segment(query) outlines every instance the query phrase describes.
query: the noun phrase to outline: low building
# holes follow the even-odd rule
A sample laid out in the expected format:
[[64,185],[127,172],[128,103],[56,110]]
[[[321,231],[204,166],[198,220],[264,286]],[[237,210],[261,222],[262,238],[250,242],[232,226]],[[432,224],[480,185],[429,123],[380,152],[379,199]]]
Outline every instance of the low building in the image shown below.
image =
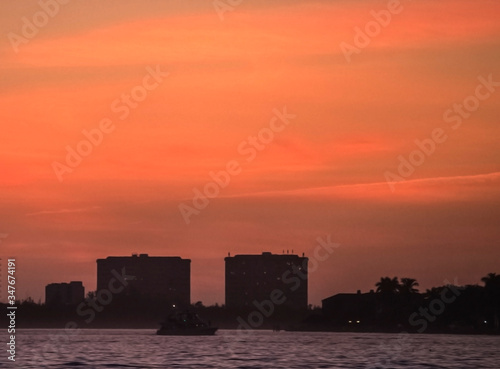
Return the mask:
[[367,320],[372,321],[376,313],[377,299],[376,294],[372,291],[369,293],[361,293],[359,290],[358,293],[341,293],[322,300],[322,309],[323,315],[327,317],[337,324],[346,324],[350,323],[354,324],[358,324]]

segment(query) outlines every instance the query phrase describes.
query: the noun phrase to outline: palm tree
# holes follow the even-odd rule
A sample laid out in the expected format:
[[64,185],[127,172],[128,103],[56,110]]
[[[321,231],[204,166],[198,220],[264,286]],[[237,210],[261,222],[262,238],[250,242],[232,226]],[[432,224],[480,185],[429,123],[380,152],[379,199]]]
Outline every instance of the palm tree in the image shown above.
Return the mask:
[[378,282],[374,285],[378,288],[377,289],[376,291],[382,294],[389,295],[395,294],[398,290],[399,286],[399,282],[397,277],[393,277],[392,279],[389,277],[382,277],[379,282]]
[[427,289],[424,295],[425,298],[428,299],[439,298],[439,296],[443,289],[443,287],[432,287],[431,289]]
[[89,291],[86,296],[86,299],[89,300],[94,300],[96,297],[96,291]]
[[398,288],[399,292],[403,294],[412,294],[417,293],[419,292],[417,288],[414,288],[420,285],[419,284],[416,280],[417,279],[409,278],[402,278],[400,284]]
[[496,330],[500,330],[500,276],[495,273],[490,273],[480,280],[485,284],[486,300],[492,309],[491,313],[493,317],[493,325]]
[[488,275],[480,279],[485,284],[485,288],[489,290],[493,290],[498,289],[500,288],[500,276],[495,273],[489,273]]

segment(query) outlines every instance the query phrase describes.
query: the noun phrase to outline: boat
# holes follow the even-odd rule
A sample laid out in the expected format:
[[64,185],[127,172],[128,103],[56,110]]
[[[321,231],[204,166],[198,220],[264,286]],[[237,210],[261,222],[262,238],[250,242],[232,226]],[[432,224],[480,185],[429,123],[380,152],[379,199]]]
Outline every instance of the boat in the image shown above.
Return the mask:
[[188,310],[182,311],[173,310],[167,317],[164,322],[160,323],[161,327],[157,330],[156,335],[188,336],[205,335],[214,335],[218,328],[216,327],[211,327],[210,323],[204,322],[197,314]]

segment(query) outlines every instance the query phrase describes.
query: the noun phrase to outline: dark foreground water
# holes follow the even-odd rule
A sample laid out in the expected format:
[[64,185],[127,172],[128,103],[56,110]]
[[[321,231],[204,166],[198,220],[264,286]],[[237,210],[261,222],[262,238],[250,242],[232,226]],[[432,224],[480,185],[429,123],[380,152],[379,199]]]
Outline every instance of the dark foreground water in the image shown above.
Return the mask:
[[[0,368],[187,368],[287,368],[459,368],[500,368],[500,336],[419,335],[351,333],[316,333],[253,331],[243,334],[236,331],[220,331],[213,337],[178,337],[156,336],[153,330],[80,330],[73,337],[63,330],[18,330],[16,349],[16,363],[7,361],[7,352],[2,350]],[[2,336],[4,348],[7,336]]]

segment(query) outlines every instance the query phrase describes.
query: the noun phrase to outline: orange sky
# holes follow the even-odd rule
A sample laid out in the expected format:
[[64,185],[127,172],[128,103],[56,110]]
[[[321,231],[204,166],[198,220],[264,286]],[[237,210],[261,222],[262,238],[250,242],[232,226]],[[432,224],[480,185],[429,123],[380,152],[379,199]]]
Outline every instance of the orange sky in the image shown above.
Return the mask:
[[[43,299],[43,287],[49,283],[82,279],[87,290],[95,290],[96,258],[136,252],[192,258],[192,300],[207,303],[224,302],[224,255],[241,253],[280,252],[288,249],[311,256],[317,237],[329,235],[340,247],[310,275],[310,302],[314,304],[335,293],[370,289],[381,276],[417,277],[423,289],[457,279],[459,283],[476,283],[489,272],[499,272],[500,166],[499,135],[500,87],[493,88],[456,130],[442,115],[474,94],[482,76],[500,82],[500,3],[496,1],[400,1],[400,12],[348,62],[339,45],[344,42],[354,45],[355,27],[364,29],[375,13],[387,8],[388,1],[244,1],[220,18],[211,1],[93,0],[68,2],[31,38],[13,48],[12,33],[22,37],[25,19],[32,20],[42,10],[37,1],[2,2],[0,6],[0,127],[0,236],[0,257],[17,257],[19,295]],[[231,160],[238,162],[242,171],[186,225],[178,205],[192,205],[193,189],[202,189],[211,179],[209,173],[223,171]],[[407,160],[416,147],[415,140],[427,140],[439,127],[447,137],[407,178],[391,187],[386,182],[387,171],[398,175],[399,155]],[[96,130],[104,118],[114,127],[79,165],[57,177],[53,162],[66,165],[67,146],[75,149],[85,137],[81,130]],[[252,160],[238,148],[252,136],[257,136],[284,107],[295,116]],[[133,108],[125,109],[121,98],[141,84],[151,68],[170,73]]]

